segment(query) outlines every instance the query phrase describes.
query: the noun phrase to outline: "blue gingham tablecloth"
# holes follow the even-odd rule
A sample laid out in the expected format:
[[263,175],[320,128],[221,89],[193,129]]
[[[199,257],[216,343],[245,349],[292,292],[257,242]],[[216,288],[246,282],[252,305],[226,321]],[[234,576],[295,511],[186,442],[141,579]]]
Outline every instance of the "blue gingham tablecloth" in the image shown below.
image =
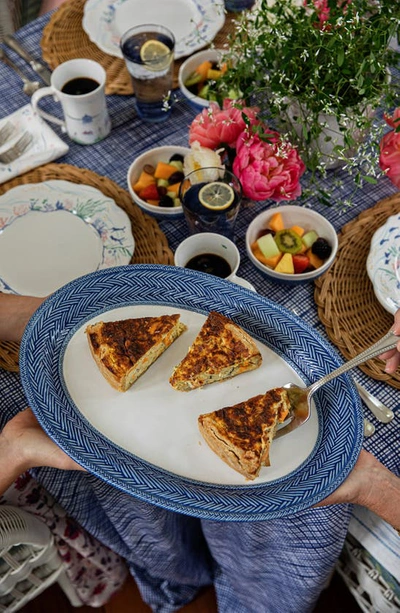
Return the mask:
[[[164,613],[176,610],[192,599],[200,587],[213,583],[216,590],[219,612],[224,613],[304,613],[311,611],[334,566],[346,536],[352,509],[346,504],[304,511],[288,518],[265,522],[243,523],[206,521],[171,512],[140,501],[120,492],[92,475],[41,468],[33,472],[35,476],[55,497],[70,515],[96,537],[125,558],[146,602],[156,611]],[[58,161],[89,169],[106,176],[125,188],[128,167],[136,156],[151,147],[169,144],[187,146],[188,127],[196,113],[185,101],[176,103],[169,121],[158,125],[146,125],[136,118],[131,97],[110,96],[108,102],[113,128],[107,140],[89,147],[70,143],[69,153]],[[242,210],[237,229],[237,243],[243,258],[238,274],[250,281],[259,293],[292,310],[326,338],[325,330],[319,320],[313,298],[313,285],[283,286],[265,280],[246,258],[244,243],[245,229],[250,221],[264,206],[259,204]],[[399,392],[357,371],[354,376],[396,412],[396,418],[390,425],[381,425],[368,413],[376,428],[376,434],[365,441],[365,447],[391,469],[399,473],[398,444]],[[329,209],[313,201],[312,206],[327,217],[338,230],[362,211],[398,190],[385,177],[375,185],[368,185],[355,193],[353,206],[346,210],[336,206]],[[26,405],[18,374],[0,371],[0,427]],[[0,119],[27,103],[19,78],[4,65],[0,65]],[[17,37],[32,54],[39,59],[41,32],[48,18],[44,16],[17,32]],[[159,223],[173,250],[188,233],[184,220]],[[51,112],[59,114],[58,106],[49,97],[43,105]],[[29,74],[31,69],[10,51],[15,62]],[[345,198],[346,189],[337,196]]]

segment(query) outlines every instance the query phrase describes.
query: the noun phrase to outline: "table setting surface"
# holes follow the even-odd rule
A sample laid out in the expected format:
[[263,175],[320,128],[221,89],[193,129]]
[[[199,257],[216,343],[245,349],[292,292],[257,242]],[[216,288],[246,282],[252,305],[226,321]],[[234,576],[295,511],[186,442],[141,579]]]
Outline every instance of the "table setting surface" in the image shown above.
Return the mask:
[[[384,309],[375,296],[366,271],[366,260],[372,235],[390,216],[400,212],[400,198],[397,188],[386,178],[380,178],[375,185],[368,184],[356,190],[350,206],[342,205],[354,185],[344,176],[344,189],[334,191],[335,200],[330,208],[314,199],[310,199],[309,205],[328,219],[339,234],[339,248],[336,260],[329,272],[315,282],[292,286],[268,281],[246,256],[245,239],[246,229],[256,214],[275,204],[244,201],[237,221],[235,242],[242,256],[238,274],[253,285],[261,301],[265,298],[287,313],[287,318],[297,317],[318,336],[328,349],[327,362],[352,358],[385,334],[392,324],[393,316]],[[110,134],[102,141],[87,147],[74,143],[56,127],[53,132],[69,146],[69,151],[53,163],[41,166],[0,185],[0,196],[17,185],[57,179],[90,185],[102,191],[128,214],[136,241],[132,264],[172,264],[174,250],[189,234],[184,218],[157,222],[134,205],[127,191],[127,171],[133,160],[148,149],[165,145],[188,146],[188,129],[197,112],[178,93],[168,120],[154,125],[141,122],[135,113],[127,80],[118,91],[113,77],[108,81],[107,102],[112,128]],[[296,584],[294,600],[288,602],[286,610],[296,612],[312,603],[340,551],[350,516],[347,505],[337,507],[297,510],[293,515],[265,522],[216,522],[202,520],[207,541],[214,544],[216,557],[232,568],[231,553],[239,550],[242,537],[263,550],[263,538],[275,539],[275,556],[279,559],[278,545],[299,529],[306,536],[303,543],[297,542],[289,569],[300,577],[296,564],[307,566],[308,588]],[[101,487],[91,475],[86,481],[99,498],[95,501],[81,493],[72,500],[71,493],[79,491],[82,475],[71,475],[68,479],[49,469],[39,469],[35,474],[54,495],[59,495],[67,510],[105,541],[113,543],[110,517],[120,526],[119,552],[127,558],[140,585],[157,601],[158,587],[149,584],[140,568],[142,556],[149,558],[130,534],[122,516],[128,512],[130,495],[124,493],[120,507],[108,503],[103,529],[95,523],[104,514],[99,505]],[[395,417],[389,425],[381,423],[363,406],[364,416],[375,424],[375,434],[363,440],[363,446],[394,472],[399,473],[399,462],[394,443],[398,435],[400,374],[386,375],[383,363],[376,359],[351,372],[355,379],[394,411]],[[59,60],[54,57],[54,29],[59,28],[59,12],[38,19],[18,31],[14,37],[37,59],[44,58],[53,69]],[[3,358],[1,376],[6,391],[1,408],[1,423],[12,415],[23,398],[17,368],[13,368],[14,344],[2,343],[2,353],[10,352],[9,365]],[[30,101],[23,92],[19,78],[0,63],[0,122]],[[176,524],[190,520],[178,514],[174,520],[166,519],[168,511],[152,504],[150,496],[137,502],[144,532],[157,534],[164,522],[171,522],[171,530],[177,530]],[[217,585],[222,613],[247,613],[254,609],[235,600],[232,580],[222,573]],[[81,11],[84,3],[68,1],[62,11]],[[48,99],[42,106],[55,115],[59,110],[54,102]],[[117,76],[120,58],[105,58]],[[227,554],[224,537],[239,539]],[[100,51],[92,48],[88,56],[102,63]],[[188,559],[188,548],[182,545],[180,562]],[[198,586],[209,581],[207,573],[197,577]],[[29,73],[26,64],[15,54],[14,61]],[[248,587],[244,588],[251,604],[251,581],[247,575]],[[309,540],[318,543],[318,554],[311,551]],[[109,498],[114,500],[113,488],[107,483]],[[171,565],[170,582],[174,582],[172,570],[177,559]],[[61,62],[71,57],[60,54]],[[329,185],[329,174],[322,182]],[[93,518],[88,512],[93,504]]]

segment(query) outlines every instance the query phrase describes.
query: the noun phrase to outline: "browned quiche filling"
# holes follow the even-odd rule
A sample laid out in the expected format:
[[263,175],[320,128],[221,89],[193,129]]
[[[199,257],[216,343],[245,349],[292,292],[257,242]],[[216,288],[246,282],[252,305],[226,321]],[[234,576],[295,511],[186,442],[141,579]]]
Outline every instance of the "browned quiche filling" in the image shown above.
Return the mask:
[[243,372],[252,370],[260,366],[262,359],[261,354],[252,338],[239,326],[227,317],[212,310],[209,315],[185,357],[175,368],[170,378],[171,385],[176,389],[182,391],[188,391],[218,381],[233,377]]
[[199,429],[209,446],[227,464],[251,481],[259,475],[261,467],[270,465],[269,454],[270,448],[278,423],[282,423],[286,418],[290,409],[290,403],[287,391],[283,388],[275,388],[262,395],[258,395],[232,406],[223,408],[207,414],[200,415],[198,419]]
[[180,314],[136,318],[110,322],[99,322],[87,327],[86,332],[91,352],[100,370],[109,383],[119,391],[126,391],[154,362],[187,328],[180,320]]

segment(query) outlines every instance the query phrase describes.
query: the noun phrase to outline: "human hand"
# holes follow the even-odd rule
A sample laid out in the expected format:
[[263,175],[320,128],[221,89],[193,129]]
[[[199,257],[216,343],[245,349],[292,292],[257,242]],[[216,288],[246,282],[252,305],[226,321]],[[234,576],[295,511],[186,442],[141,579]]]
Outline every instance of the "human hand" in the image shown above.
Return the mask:
[[67,470],[85,470],[59,448],[42,429],[32,411],[29,407],[28,409],[20,412],[6,424],[0,434],[0,464],[2,468],[0,472],[0,493],[4,492],[19,475],[30,468],[41,466],[47,466]]
[[[390,374],[394,373],[400,364],[400,337],[399,342],[396,349],[391,350],[384,353],[379,356],[382,360],[386,361],[385,372]],[[394,334],[400,336],[400,308],[395,315],[394,324],[392,329]]]
[[354,503],[368,508],[393,526],[398,530],[400,526],[400,479],[382,464],[369,452],[362,450],[358,459],[352,471],[342,484],[331,494],[325,499],[316,505],[316,507],[342,503]]

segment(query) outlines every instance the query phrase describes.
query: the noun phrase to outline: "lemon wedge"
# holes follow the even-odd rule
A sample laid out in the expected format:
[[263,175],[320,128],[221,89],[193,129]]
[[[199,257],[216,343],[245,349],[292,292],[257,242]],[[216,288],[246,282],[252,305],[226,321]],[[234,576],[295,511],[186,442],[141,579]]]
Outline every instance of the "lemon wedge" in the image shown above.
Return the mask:
[[170,48],[167,45],[160,41],[155,39],[150,39],[145,42],[140,49],[140,58],[149,70],[156,71],[162,70],[168,67],[172,60],[173,55]]
[[216,181],[207,184],[202,187],[199,192],[199,200],[202,205],[209,209],[216,210],[223,210],[229,207],[235,199],[235,193],[232,187],[228,184]]

